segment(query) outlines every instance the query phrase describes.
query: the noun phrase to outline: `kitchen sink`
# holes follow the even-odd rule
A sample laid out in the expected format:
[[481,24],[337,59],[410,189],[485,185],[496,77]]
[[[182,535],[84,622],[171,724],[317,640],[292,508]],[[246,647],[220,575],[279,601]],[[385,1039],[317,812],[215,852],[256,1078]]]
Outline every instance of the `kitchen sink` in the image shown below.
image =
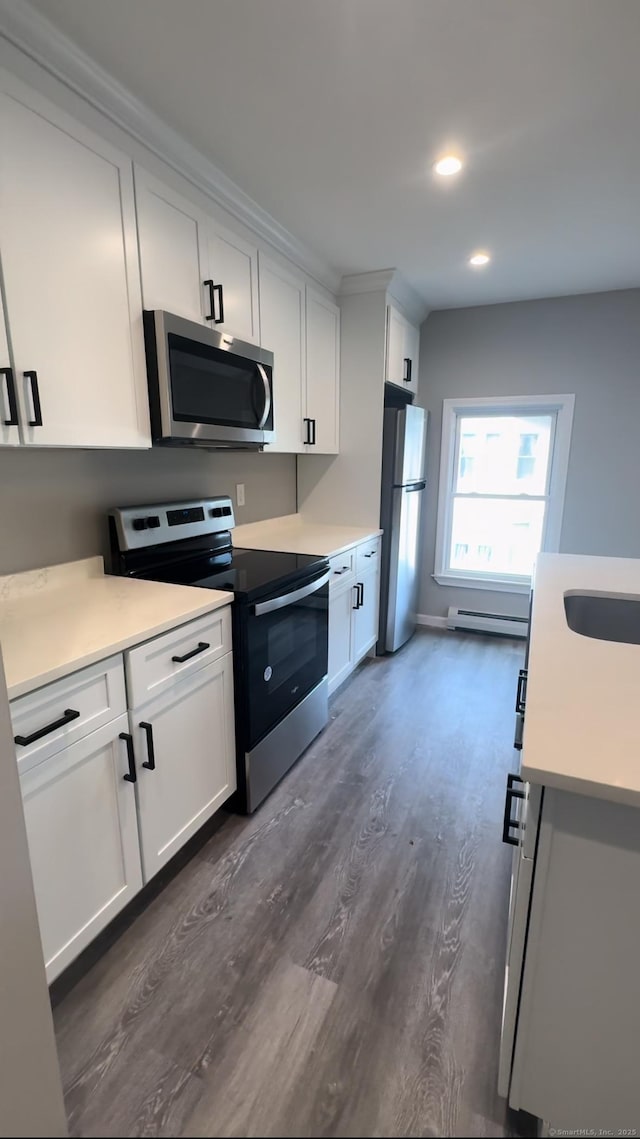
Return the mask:
[[586,637],[613,642],[633,644],[640,644],[640,597],[625,597],[594,593],[572,592],[564,594],[564,604],[567,623],[573,631]]

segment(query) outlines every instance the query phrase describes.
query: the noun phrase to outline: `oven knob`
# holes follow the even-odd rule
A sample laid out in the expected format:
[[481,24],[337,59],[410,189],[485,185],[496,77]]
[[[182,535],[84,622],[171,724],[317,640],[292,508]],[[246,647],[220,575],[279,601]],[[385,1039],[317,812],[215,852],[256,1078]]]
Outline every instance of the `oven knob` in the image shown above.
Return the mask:
[[159,516],[151,516],[147,518],[147,524],[149,528],[158,528],[160,525],[160,520]]
[[148,524],[148,520],[146,518],[138,517],[133,519],[132,525],[134,530],[139,531],[146,529]]
[[222,514],[225,516],[230,516],[232,512],[231,507],[227,506],[225,506],[222,510]]
[[214,518],[218,518],[223,516],[223,510],[221,507],[211,508],[210,515]]

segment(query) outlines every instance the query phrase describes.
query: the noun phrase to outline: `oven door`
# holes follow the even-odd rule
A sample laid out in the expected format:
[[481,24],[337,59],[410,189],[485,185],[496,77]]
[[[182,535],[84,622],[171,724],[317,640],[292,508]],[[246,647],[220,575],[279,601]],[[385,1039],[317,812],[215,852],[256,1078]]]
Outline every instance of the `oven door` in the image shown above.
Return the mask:
[[154,440],[208,446],[260,446],[273,439],[273,355],[264,349],[238,340],[226,332],[219,332],[162,311],[144,313],[152,425]]
[[245,674],[247,682],[245,706],[248,714],[248,739],[245,750],[250,750],[274,727],[328,674],[328,573],[323,570],[322,575],[283,594],[249,606],[246,624],[246,649]]

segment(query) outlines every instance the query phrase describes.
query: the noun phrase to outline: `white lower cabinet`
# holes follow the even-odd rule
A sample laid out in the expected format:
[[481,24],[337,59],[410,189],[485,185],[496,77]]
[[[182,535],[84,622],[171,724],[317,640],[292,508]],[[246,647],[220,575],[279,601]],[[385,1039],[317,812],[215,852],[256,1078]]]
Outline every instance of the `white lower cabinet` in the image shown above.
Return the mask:
[[351,585],[330,593],[329,610],[329,646],[328,667],[329,689],[332,693],[351,672],[354,665],[353,640],[353,625],[352,616],[356,595],[355,586]]
[[[42,943],[49,983],[56,978],[236,789],[233,674],[230,611],[225,607],[131,649],[126,654],[129,705],[138,698],[138,709],[126,711],[124,662],[122,654],[92,665],[12,702],[11,713]],[[166,677],[167,661],[203,634],[208,637],[207,653],[175,667],[175,677]],[[143,696],[153,689],[156,694],[150,699]]]
[[[379,543],[376,539],[371,542],[363,543],[332,561],[336,563],[331,581],[329,600],[329,647],[328,670],[329,694],[333,693],[377,642],[378,636],[379,595],[380,579],[378,557],[371,554],[373,550],[377,554]],[[366,566],[365,572],[358,572],[362,565]],[[365,559],[371,556],[371,564]]]
[[232,654],[228,653],[216,662],[201,669],[129,715],[137,763],[137,788],[141,847],[145,882],[149,880],[185,843],[236,789]]
[[354,628],[353,635],[355,660],[359,661],[376,644],[378,636],[379,573],[375,572],[363,575],[359,583],[360,591],[360,603],[358,608],[353,611],[353,620]]
[[134,784],[124,779],[128,771],[126,743],[119,735],[128,731],[128,717],[124,714],[20,775],[35,894],[48,981],[52,981],[134,896],[142,885]]

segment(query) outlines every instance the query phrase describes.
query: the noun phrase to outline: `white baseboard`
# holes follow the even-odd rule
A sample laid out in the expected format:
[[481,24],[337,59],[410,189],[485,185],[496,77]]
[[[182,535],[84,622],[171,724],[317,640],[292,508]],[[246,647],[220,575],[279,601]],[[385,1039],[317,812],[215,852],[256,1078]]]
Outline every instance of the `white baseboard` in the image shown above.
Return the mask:
[[417,614],[416,619],[418,625],[423,626],[446,629],[447,627],[447,618],[443,616],[438,616],[423,614]]

